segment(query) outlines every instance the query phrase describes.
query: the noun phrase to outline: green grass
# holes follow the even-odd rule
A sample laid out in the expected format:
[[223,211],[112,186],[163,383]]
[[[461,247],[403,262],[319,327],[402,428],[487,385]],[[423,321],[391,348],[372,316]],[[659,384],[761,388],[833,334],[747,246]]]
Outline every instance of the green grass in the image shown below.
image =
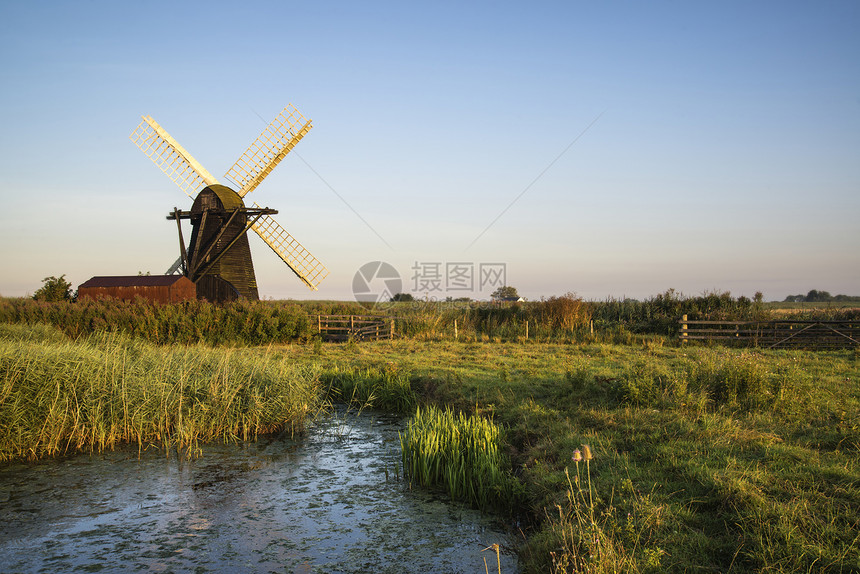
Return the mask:
[[399,372],[393,362],[377,368],[349,369],[343,370],[336,367],[326,371],[321,378],[327,389],[326,395],[329,400],[355,406],[360,409],[369,408],[404,414],[413,410],[418,400],[416,393],[412,390],[408,374]]
[[467,415],[432,406],[419,408],[409,422],[406,430],[400,437],[404,474],[413,483],[423,486],[442,486],[453,499],[468,502],[482,509],[502,511],[518,508],[521,494],[520,483],[511,476],[508,461],[501,451],[502,443],[501,432],[492,420],[476,415]]
[[[447,406],[468,416],[492,417],[505,439],[501,448],[527,494],[526,510],[532,519],[521,555],[525,571],[650,572],[720,571],[725,572],[847,572],[860,563],[860,364],[856,351],[815,352],[734,350],[715,347],[676,347],[652,337],[635,345],[401,341],[366,344],[350,350],[347,346],[325,345],[321,355],[304,345],[282,349],[293,361],[317,364],[326,370],[395,368],[410,375],[412,388],[427,402]],[[573,452],[590,444],[590,488],[582,466],[578,483]]]
[[[526,542],[519,552],[526,572],[851,572],[860,564],[860,361],[857,350],[819,352],[746,350],[674,345],[673,339],[618,330],[618,337],[564,338],[551,342],[483,336],[457,341],[442,337],[343,345],[320,343],[236,349],[193,346],[160,346],[113,332],[72,339],[44,325],[0,326],[0,459],[36,457],[74,451],[107,448],[122,442],[186,449],[203,440],[237,440],[279,430],[296,431],[329,400],[337,399],[403,412],[438,404],[439,421],[429,425],[413,420],[414,428],[482,427],[494,446],[447,448],[447,462],[429,462],[406,472],[415,478],[427,467],[457,477],[449,491],[481,505],[473,494],[483,483],[487,493],[501,492],[480,468],[492,467],[516,496],[496,500],[519,505]],[[588,444],[594,458],[582,462],[572,458]],[[458,463],[459,456],[496,461]],[[405,443],[410,460],[417,450]]]
[[235,350],[215,350],[199,346],[163,348],[116,333],[101,333],[72,342],[58,331],[44,326],[4,326],[0,331],[0,459],[37,458],[82,450],[102,450],[123,443],[137,443],[141,449],[156,444],[164,448],[193,449],[200,441],[252,439],[261,434],[279,431],[298,432],[323,405],[318,370],[312,365],[297,365],[263,352],[251,353]]

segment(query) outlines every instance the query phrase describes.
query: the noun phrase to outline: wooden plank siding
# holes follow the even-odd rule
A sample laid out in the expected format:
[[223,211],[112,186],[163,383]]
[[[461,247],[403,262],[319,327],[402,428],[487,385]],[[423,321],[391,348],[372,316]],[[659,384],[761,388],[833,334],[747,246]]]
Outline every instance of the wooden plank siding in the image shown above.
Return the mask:
[[156,276],[95,276],[79,286],[78,291],[78,298],[113,298],[132,301],[139,297],[146,300],[161,303],[176,303],[195,299],[197,295],[196,286],[187,277],[176,275],[160,275]]

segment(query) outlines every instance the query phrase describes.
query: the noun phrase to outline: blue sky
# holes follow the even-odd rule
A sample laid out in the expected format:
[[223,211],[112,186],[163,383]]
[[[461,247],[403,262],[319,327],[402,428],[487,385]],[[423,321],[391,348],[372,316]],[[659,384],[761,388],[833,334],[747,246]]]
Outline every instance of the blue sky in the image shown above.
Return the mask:
[[[255,236],[251,240],[261,297],[351,299],[354,274],[366,261],[389,261],[415,296],[488,298],[477,286],[480,264],[505,263],[507,282],[531,300],[572,291],[590,299],[625,296],[643,298],[673,288],[689,295],[721,290],[773,300],[812,289],[860,295],[860,3],[854,2],[666,2],[426,3],[383,2],[157,3],[83,2],[4,3],[0,9],[0,61],[4,86],[0,94],[0,242],[0,295],[32,294],[45,276],[65,274],[75,286],[95,275],[162,273],[179,254],[175,226],[164,218],[174,206],[187,208],[191,202],[127,139],[145,113],[152,116],[219,179],[268,122],[289,102],[314,121],[314,129],[249,198],[280,211],[276,219],[331,269],[319,292],[309,292]],[[448,263],[472,265],[477,284],[472,292],[452,291],[443,282]],[[424,269],[437,263],[443,276],[439,290],[416,289]]]

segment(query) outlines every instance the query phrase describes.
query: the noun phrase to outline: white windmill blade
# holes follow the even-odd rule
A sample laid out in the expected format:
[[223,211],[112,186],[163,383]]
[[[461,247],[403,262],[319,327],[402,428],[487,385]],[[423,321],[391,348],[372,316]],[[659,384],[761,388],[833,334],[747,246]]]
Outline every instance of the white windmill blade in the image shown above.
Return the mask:
[[259,184],[312,128],[311,120],[306,120],[296,109],[293,105],[289,104],[263,131],[225,175],[225,179],[232,183],[240,197],[244,196],[254,190]]
[[[317,291],[317,287],[329,273],[326,267],[320,262],[305,248],[270,216],[264,215],[258,219],[252,228],[310,289]],[[256,202],[253,207],[258,208]]]
[[153,119],[149,116],[142,116],[143,121],[129,137],[184,193],[193,199],[197,192],[203,187],[217,183],[216,179],[204,168]]

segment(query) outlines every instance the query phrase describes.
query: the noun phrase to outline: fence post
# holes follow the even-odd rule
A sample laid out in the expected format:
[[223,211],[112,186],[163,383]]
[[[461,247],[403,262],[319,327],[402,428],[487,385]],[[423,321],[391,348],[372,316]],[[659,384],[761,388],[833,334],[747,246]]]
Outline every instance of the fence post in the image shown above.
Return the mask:
[[395,330],[395,320],[392,318],[390,321],[390,331],[389,338],[392,339],[394,338]]
[[683,314],[681,321],[681,344],[687,342],[688,331],[688,327],[687,322],[688,318],[687,314]]
[[321,315],[318,315],[318,333],[322,334],[321,333]]
[[455,340],[458,339],[458,328],[457,321],[458,320],[454,319],[454,332]]
[[527,320],[525,324],[525,339],[528,340],[529,336],[529,321]]

